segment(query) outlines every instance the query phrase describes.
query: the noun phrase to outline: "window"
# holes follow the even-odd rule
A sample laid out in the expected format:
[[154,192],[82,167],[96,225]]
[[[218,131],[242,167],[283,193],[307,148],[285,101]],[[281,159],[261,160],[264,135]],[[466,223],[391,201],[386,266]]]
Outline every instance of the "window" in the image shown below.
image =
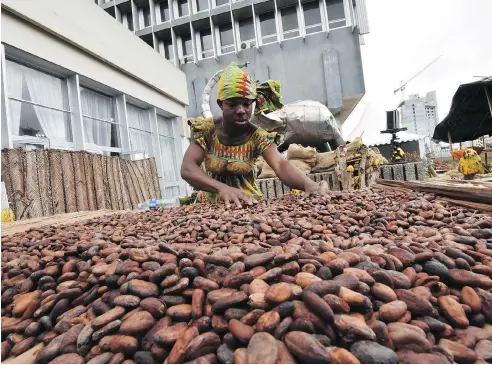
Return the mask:
[[313,1],[308,3],[303,4],[303,8],[305,24],[306,34],[310,34],[322,31],[321,15],[318,1]]
[[194,61],[193,56],[193,46],[192,42],[191,35],[188,34],[181,37],[182,41],[182,51],[183,49],[182,57],[182,61],[185,63],[192,62]]
[[177,0],[178,10],[178,17],[182,17],[188,15],[189,15],[189,13],[188,0]]
[[202,29],[200,32],[200,37],[201,57],[202,59],[209,58],[214,56],[213,45],[212,35],[210,29]]
[[53,141],[72,142],[72,134],[70,120],[70,113],[66,80],[25,66],[11,61],[7,59],[7,94],[10,105],[10,124],[13,135],[19,136],[23,135],[38,136],[42,135]]
[[208,10],[209,8],[208,0],[197,0],[196,4],[197,6],[197,10],[198,12]]
[[215,6],[218,7],[224,5],[229,4],[229,0],[215,0]]
[[223,54],[230,53],[235,51],[234,43],[234,39],[232,27],[232,23],[231,24],[230,22],[219,25],[220,42],[221,48],[221,54]]
[[249,17],[249,18],[242,19],[238,21],[239,31],[239,37],[241,42],[248,42],[252,45],[255,45],[255,34],[253,17]]
[[133,21],[133,17],[131,12],[125,12],[121,14],[121,21],[124,26],[128,29],[132,31],[134,31]]
[[282,26],[283,34],[284,39],[294,38],[300,35],[299,30],[297,12],[296,6],[292,6],[287,8],[281,9]]
[[160,150],[163,166],[163,175],[162,177],[165,194],[164,198],[171,198],[179,196],[179,178],[176,154],[176,142],[174,137],[173,120],[157,115],[157,120],[159,139]]
[[327,0],[327,6],[328,18],[329,28],[332,29],[342,27],[346,25],[346,21],[345,16],[343,0]]
[[170,21],[169,4],[167,0],[166,0],[157,3],[156,6],[156,10],[160,17],[160,22]]
[[143,153],[148,156],[152,156],[152,143],[150,121],[148,110],[139,108],[130,104],[127,104],[127,114],[130,139],[130,146],[131,152],[138,152]]
[[264,13],[259,15],[261,34],[262,44],[266,44],[278,41],[277,40],[276,28],[275,21],[275,14],[272,10],[272,12]]
[[172,61],[174,56],[173,48],[172,44],[172,40],[168,39],[166,40],[159,40],[158,45],[158,49],[160,54],[164,56],[167,59]]
[[119,127],[114,118],[114,105],[113,98],[82,87],[80,92],[83,122],[83,127],[86,142],[106,147],[119,147]]
[[150,7],[148,6],[140,8],[139,7],[138,12],[139,16],[140,28],[141,29],[148,27],[152,25],[151,18]]

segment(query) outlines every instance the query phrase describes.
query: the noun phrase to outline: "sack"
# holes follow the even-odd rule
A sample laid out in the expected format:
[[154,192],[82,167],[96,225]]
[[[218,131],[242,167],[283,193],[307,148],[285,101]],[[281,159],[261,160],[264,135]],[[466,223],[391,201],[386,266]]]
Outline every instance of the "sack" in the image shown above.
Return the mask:
[[291,163],[304,173],[308,175],[311,171],[311,166],[303,160],[297,159],[293,159],[295,160],[289,160],[290,164]]
[[265,163],[265,161],[263,157],[261,156],[259,157],[258,157],[255,163],[255,167],[256,166],[258,172],[261,173],[262,170]]
[[299,159],[310,159],[315,158],[317,153],[315,148],[313,147],[304,147],[300,145],[296,144],[292,144],[288,146],[287,157],[288,160]]
[[262,168],[261,174],[258,177],[258,179],[273,178],[277,177],[273,169],[265,162],[264,161]]
[[330,151],[330,152],[322,153],[318,153],[316,157],[316,164],[311,171],[315,172],[327,170],[335,166],[336,151]]

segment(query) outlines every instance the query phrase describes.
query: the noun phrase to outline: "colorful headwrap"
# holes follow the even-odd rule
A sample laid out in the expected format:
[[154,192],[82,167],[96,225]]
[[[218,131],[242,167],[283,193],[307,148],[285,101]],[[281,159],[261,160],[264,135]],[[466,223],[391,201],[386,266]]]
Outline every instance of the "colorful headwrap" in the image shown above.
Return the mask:
[[233,62],[224,70],[219,80],[218,99],[222,101],[233,98],[244,98],[256,101],[255,114],[260,114],[261,112],[268,113],[276,110],[282,108],[281,96],[280,92],[281,90],[280,81],[269,80],[263,83],[259,83],[249,74],[243,71],[237,64]]

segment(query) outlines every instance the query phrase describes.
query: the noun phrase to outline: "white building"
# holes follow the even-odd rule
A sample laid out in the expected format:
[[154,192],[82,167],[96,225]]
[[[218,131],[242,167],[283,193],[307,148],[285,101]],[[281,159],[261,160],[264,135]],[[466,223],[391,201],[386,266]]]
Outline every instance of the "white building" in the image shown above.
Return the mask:
[[178,175],[183,152],[182,141],[186,140],[182,121],[185,116],[188,97],[185,74],[110,17],[91,0],[2,0],[1,67],[2,76],[1,91],[1,104],[2,148],[24,147],[29,148],[52,148],[87,151],[133,159],[155,156],[163,198],[173,199],[185,193],[185,185]]
[[432,91],[427,93],[425,97],[422,97],[417,94],[410,95],[407,100],[405,100],[400,104],[401,110],[401,127],[405,127],[408,128],[408,132],[432,137],[435,128],[439,121],[438,116],[436,91]]

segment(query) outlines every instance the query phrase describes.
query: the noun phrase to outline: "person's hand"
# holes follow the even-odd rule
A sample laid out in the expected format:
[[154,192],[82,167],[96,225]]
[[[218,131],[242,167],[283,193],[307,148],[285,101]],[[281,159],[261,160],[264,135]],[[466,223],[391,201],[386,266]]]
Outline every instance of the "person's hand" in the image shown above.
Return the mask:
[[329,190],[328,186],[326,182],[322,181],[321,185],[316,184],[318,183],[313,182],[308,185],[305,189],[305,193],[307,196],[314,195],[327,195],[329,194]]
[[241,209],[242,207],[241,201],[249,205],[253,205],[254,199],[250,196],[239,189],[231,187],[226,185],[218,191],[218,195],[219,195],[222,201],[224,201],[226,209],[230,208],[231,203],[235,204],[237,208]]

